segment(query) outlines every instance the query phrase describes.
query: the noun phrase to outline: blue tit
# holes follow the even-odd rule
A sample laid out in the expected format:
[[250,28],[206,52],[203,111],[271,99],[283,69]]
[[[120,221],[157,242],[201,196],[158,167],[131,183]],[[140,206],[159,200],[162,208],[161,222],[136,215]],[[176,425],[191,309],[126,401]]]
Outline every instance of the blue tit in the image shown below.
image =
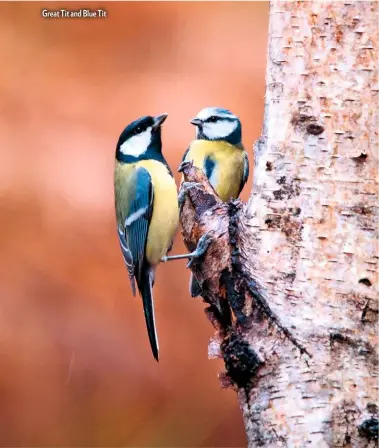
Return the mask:
[[159,350],[155,322],[152,289],[154,282],[156,268],[160,261],[166,256],[172,245],[179,219],[177,188],[171,171],[162,153],[161,126],[168,114],[163,114],[156,117],[145,116],[134,121],[125,128],[119,138],[116,149],[114,179],[116,217],[120,244],[123,257],[127,267],[134,296],[136,292],[135,281],[141,296],[149,339],[154,358],[159,361]]
[[[192,161],[195,166],[203,170],[219,197],[225,202],[233,198],[237,198],[241,192],[248,179],[249,173],[249,167],[248,156],[242,144],[242,132],[241,123],[238,117],[228,110],[216,107],[209,107],[201,110],[195,118],[190,121],[196,128],[196,138],[190,145],[183,157],[182,162]],[[193,297],[199,295],[201,291],[197,282],[193,277],[191,277],[190,288],[190,292]]]

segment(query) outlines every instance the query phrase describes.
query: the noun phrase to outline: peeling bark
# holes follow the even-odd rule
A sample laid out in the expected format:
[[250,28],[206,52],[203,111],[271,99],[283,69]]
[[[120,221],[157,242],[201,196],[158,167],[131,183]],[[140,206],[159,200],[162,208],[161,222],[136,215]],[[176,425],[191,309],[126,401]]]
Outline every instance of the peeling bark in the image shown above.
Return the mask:
[[342,446],[363,447],[376,446],[378,438],[377,322],[378,318],[378,253],[377,114],[378,84],[377,74],[378,6],[377,2],[291,2],[273,1],[271,5],[267,76],[265,117],[262,135],[255,147],[254,187],[249,202],[245,206],[241,201],[221,202],[201,171],[189,165],[184,168],[184,180],[200,184],[189,191],[181,215],[182,233],[188,249],[193,251],[201,235],[212,231],[212,242],[205,256],[190,268],[203,288],[203,298],[209,305],[205,312],[217,331],[209,347],[209,356],[224,358],[226,370],[220,377],[223,385],[237,391],[244,418],[249,447],[262,446]]

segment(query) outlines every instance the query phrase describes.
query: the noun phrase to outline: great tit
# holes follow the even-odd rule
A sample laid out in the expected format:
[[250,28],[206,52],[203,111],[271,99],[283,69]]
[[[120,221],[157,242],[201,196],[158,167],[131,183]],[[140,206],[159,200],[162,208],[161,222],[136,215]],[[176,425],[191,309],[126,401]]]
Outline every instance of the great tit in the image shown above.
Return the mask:
[[123,130],[119,138],[116,149],[114,179],[116,217],[119,240],[123,257],[129,273],[133,295],[136,293],[135,281],[142,298],[147,330],[154,358],[159,361],[159,350],[155,322],[152,289],[154,282],[156,267],[162,259],[166,261],[167,252],[171,249],[179,218],[177,188],[171,171],[162,153],[161,126],[167,117],[167,113],[155,117],[145,116],[134,121]]
[[[238,197],[249,177],[249,167],[248,156],[242,144],[242,131],[240,119],[230,111],[226,109],[215,107],[209,107],[201,110],[196,117],[189,122],[196,126],[196,139],[190,145],[183,157],[182,163],[192,161],[195,166],[203,170],[219,197],[225,202]],[[195,278],[191,275],[190,292],[193,297],[200,295],[201,290]]]

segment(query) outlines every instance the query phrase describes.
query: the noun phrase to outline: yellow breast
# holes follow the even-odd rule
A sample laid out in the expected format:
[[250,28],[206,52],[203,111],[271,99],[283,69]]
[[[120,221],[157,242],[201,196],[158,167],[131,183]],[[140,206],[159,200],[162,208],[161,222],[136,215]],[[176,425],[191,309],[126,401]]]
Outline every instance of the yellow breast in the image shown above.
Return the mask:
[[179,214],[177,193],[177,189],[174,178],[168,172],[166,167],[160,162],[153,160],[143,160],[138,162],[138,166],[142,166],[150,173],[154,189],[154,206],[149,228],[145,254],[148,261],[153,265],[158,264],[162,257],[166,255],[169,248],[173,241],[179,221]]
[[215,163],[213,174],[209,180],[211,184],[224,203],[232,198],[237,198],[238,196],[244,170],[244,155],[243,150],[223,141],[194,140],[191,144],[189,152],[187,153],[186,160],[191,161],[192,159],[195,166],[205,171],[205,159],[210,156]]

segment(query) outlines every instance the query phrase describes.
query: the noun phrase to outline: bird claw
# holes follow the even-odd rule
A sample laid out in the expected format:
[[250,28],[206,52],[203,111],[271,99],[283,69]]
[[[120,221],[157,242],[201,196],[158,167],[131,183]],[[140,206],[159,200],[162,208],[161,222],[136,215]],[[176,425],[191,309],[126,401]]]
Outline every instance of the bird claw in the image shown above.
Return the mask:
[[189,190],[195,187],[198,187],[202,185],[200,183],[192,182],[183,182],[178,196],[178,200],[179,208],[181,209],[183,205]]
[[191,261],[187,264],[187,268],[192,266],[196,259],[197,259],[204,255],[207,250],[210,243],[213,238],[211,235],[214,231],[209,231],[201,237],[198,242],[196,249],[192,252],[188,254],[184,254],[168,256],[164,256],[161,258],[161,262],[166,262],[172,260],[177,260],[187,258]]
[[191,253],[191,257],[189,262],[187,264],[187,268],[189,268],[203,256],[206,252],[213,238],[212,233],[214,232],[210,231],[209,231],[203,235],[199,240],[196,249]]

